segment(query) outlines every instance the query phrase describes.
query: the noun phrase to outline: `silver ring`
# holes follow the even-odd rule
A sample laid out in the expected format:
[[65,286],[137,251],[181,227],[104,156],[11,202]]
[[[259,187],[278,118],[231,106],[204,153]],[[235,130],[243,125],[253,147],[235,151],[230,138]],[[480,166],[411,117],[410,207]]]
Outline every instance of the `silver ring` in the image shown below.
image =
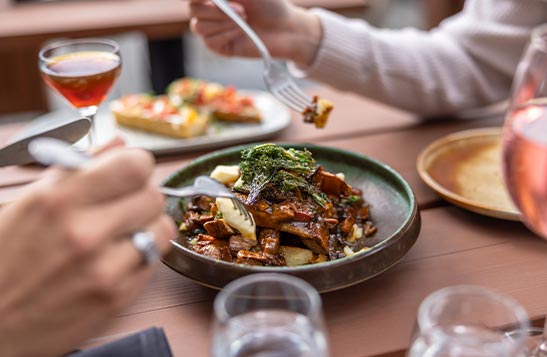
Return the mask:
[[140,231],[133,234],[131,239],[132,243],[135,248],[140,254],[145,265],[150,265],[154,263],[160,259],[160,254],[155,242],[155,234],[150,231]]

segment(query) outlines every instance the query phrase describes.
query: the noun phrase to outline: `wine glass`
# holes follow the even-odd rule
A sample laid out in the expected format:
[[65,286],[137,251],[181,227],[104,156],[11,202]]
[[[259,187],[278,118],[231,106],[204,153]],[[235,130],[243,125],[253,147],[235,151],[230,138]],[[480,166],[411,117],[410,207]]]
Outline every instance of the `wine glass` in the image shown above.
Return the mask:
[[[531,230],[544,239],[547,239],[547,25],[543,25],[536,28],[532,33],[531,40],[518,65],[513,84],[510,106],[506,118],[503,130],[503,154],[502,161],[504,178],[511,197],[521,212],[523,221]],[[536,357],[547,357],[547,325],[546,323],[543,340],[532,355]]]
[[[525,309],[514,299],[482,287],[462,285],[448,287],[437,291],[428,296],[419,307],[416,336],[408,355],[410,357],[522,357],[528,324],[528,318]],[[505,332],[512,331],[510,336]]]
[[76,39],[53,43],[42,48],[39,54],[39,65],[42,76],[46,83],[60,94],[76,108],[77,108],[81,115],[89,118],[91,122],[91,128],[87,138],[89,149],[96,145],[96,137],[94,119],[98,107],[105,99],[121,71],[121,60],[118,44],[112,40],[104,39]]
[[321,308],[321,300],[316,290],[305,281],[288,275],[269,273],[247,275],[230,283],[217,296],[214,303],[214,325],[212,351],[212,357],[233,357],[256,356],[281,357],[328,357],[328,347]]

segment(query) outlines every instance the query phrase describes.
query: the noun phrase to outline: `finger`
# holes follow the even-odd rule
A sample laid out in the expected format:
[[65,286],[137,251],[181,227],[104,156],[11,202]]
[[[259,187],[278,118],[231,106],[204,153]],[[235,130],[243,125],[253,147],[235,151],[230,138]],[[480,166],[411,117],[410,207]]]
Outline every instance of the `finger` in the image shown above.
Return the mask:
[[236,24],[232,22],[223,22],[203,20],[198,20],[195,18],[193,18],[190,23],[191,29],[194,33],[203,37],[208,37],[237,28]]
[[93,152],[93,156],[97,156],[114,149],[121,148],[125,146],[125,142],[123,138],[119,136],[115,136],[114,138],[104,145],[97,149]]
[[[200,20],[223,21],[223,22],[232,21],[221,10],[211,3],[198,3],[192,2],[190,5],[190,16],[198,18]],[[231,2],[230,5],[237,14],[244,19],[248,18],[247,17],[244,7],[240,4]]]
[[[90,279],[94,280],[95,286],[99,291],[103,290],[108,293],[130,276],[141,270],[151,270],[153,266],[143,265],[143,257],[133,244],[129,236],[111,242],[98,254],[89,271],[90,275]],[[163,215],[146,227],[145,229],[154,235],[156,246],[161,256],[167,253],[171,246],[169,241],[175,238],[176,230],[172,221],[167,215]]]
[[94,206],[75,217],[70,230],[75,240],[82,241],[88,247],[87,251],[91,251],[96,247],[106,240],[111,240],[119,236],[129,235],[133,232],[141,229],[156,219],[162,214],[165,200],[163,195],[156,190],[153,186],[148,186],[134,194],[128,195],[116,200]]
[[85,204],[93,204],[103,202],[124,196],[140,189],[147,184],[153,170],[154,164],[154,160],[151,154],[143,150],[131,149],[125,149],[123,150],[113,150],[106,152],[94,159],[86,169],[75,172],[71,172],[61,180],[59,192],[70,196],[76,203]]
[[[236,28],[214,35],[204,38],[204,41],[208,47],[212,50],[221,54],[230,55],[234,53],[234,46],[235,42],[242,38],[243,34],[240,28]],[[244,54],[238,53],[238,55],[246,55]]]

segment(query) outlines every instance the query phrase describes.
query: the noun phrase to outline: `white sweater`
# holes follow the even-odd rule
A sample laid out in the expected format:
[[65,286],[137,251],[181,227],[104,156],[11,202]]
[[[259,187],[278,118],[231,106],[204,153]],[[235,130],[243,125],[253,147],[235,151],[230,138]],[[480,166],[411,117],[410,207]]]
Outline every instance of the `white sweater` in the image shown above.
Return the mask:
[[468,0],[462,12],[442,22],[438,28],[428,32],[409,28],[400,30],[377,29],[361,20],[353,20],[319,9],[312,10],[320,17],[323,28],[323,39],[313,64],[305,70],[292,69],[296,75],[305,76],[328,83],[339,89],[355,92],[387,104],[424,115],[454,114],[463,110],[477,108],[500,101],[507,98],[516,66],[530,36],[532,28],[547,21],[547,2],[536,0]]

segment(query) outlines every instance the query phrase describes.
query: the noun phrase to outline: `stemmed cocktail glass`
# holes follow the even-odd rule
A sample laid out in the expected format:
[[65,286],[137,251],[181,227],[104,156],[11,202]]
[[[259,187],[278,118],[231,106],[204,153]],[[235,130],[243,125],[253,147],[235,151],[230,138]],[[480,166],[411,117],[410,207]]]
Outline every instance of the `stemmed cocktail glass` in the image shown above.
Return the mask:
[[99,106],[105,99],[121,71],[121,60],[118,44],[112,40],[104,39],[77,39],[58,42],[45,46],[39,53],[39,65],[42,76],[47,84],[58,92],[76,108],[77,108],[82,116],[88,117],[91,121],[91,128],[88,137],[89,148],[93,148],[96,143],[94,117]]

